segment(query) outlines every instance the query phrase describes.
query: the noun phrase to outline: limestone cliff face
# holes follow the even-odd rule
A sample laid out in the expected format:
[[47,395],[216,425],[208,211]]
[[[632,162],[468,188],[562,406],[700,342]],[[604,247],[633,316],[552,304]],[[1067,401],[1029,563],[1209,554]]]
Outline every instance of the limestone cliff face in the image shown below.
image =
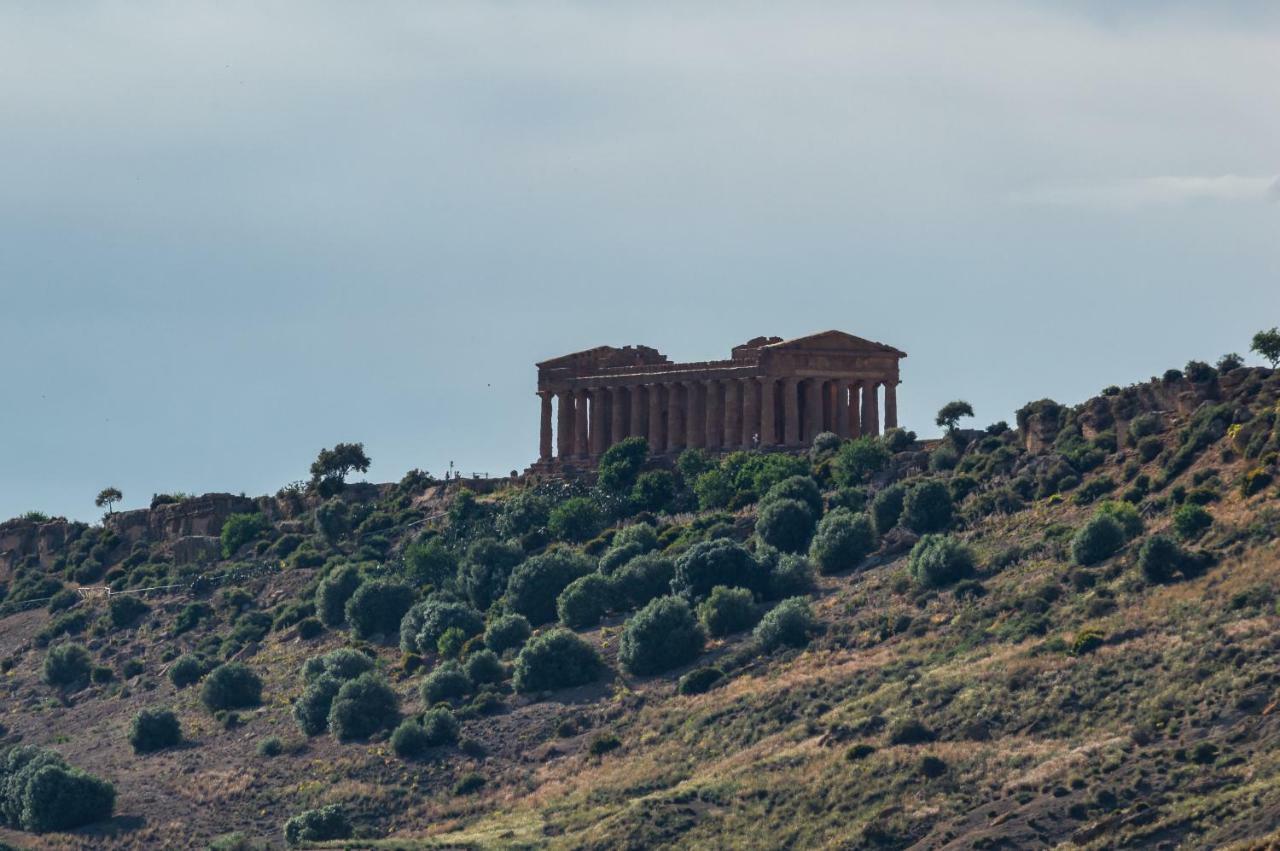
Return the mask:
[[49,567],[58,552],[63,550],[71,537],[71,523],[64,518],[57,518],[46,521],[35,521],[22,518],[17,518],[0,523],[0,570],[6,573],[27,557],[36,556],[42,567]]

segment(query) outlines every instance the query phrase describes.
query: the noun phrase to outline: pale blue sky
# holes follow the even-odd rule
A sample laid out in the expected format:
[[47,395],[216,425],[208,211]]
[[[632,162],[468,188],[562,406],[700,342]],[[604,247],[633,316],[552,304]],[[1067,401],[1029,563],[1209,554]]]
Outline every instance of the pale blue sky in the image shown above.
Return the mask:
[[971,400],[983,425],[1042,395],[1068,402],[1199,359],[1247,349],[1252,331],[1280,323],[1280,15],[1270,3],[1030,3],[308,3],[5,3],[0,9],[0,446],[0,518],[33,509],[92,520],[96,491],[114,483],[134,508],[159,490],[269,492],[304,475],[317,451],[338,441],[363,441],[374,460],[370,480],[396,480],[410,467],[501,473],[528,464],[538,448],[534,361],[598,344],[647,343],[678,359],[713,359],[756,334],[796,335],[836,327],[908,350],[899,397],[903,424],[929,434],[935,409],[954,396]]

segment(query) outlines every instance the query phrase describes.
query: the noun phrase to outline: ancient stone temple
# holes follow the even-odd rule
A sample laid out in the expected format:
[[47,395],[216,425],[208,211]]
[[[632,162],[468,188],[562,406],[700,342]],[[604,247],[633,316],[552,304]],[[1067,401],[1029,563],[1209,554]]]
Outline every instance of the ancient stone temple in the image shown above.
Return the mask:
[[897,426],[896,387],[899,382],[899,361],[907,354],[890,346],[835,330],[789,340],[760,337],[733,348],[730,359],[676,364],[653,348],[642,346],[602,346],[538,363],[538,394],[541,400],[540,456],[532,471],[552,471],[563,467],[590,466],[609,446],[632,435],[646,438],[653,454],[677,453],[690,446],[714,451],[803,447],[824,430],[845,437],[878,434],[884,428]]

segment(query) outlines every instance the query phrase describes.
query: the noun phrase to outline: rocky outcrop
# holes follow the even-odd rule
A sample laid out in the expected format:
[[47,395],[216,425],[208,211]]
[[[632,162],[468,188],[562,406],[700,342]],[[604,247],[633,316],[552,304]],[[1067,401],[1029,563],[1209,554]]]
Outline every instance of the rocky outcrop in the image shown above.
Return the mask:
[[177,502],[158,505],[149,511],[148,536],[150,540],[158,542],[190,536],[217,536],[228,518],[233,514],[257,511],[257,502],[246,497],[223,493],[211,493]]
[[0,568],[7,572],[34,555],[42,567],[49,567],[57,556],[84,527],[79,524],[74,524],[63,518],[40,521],[21,518],[17,518],[0,523]]

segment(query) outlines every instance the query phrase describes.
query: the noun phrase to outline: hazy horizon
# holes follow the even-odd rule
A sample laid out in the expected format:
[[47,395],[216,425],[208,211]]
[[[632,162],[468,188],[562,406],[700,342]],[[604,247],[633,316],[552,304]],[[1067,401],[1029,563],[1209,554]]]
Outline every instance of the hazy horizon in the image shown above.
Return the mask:
[[170,8],[97,2],[74,12],[29,2],[0,7],[0,359],[6,366],[0,520],[32,510],[96,521],[95,494],[109,484],[125,491],[119,510],[145,506],[157,491],[268,493],[303,477],[320,447],[361,440],[374,462],[368,481],[394,481],[410,469],[503,475],[535,460],[539,434],[534,362],[594,345],[650,344],[676,360],[713,360],[756,335],[793,337],[834,327],[905,349],[899,420],[928,437],[937,408],[954,397],[970,400],[982,427],[1045,395],[1066,403],[1232,351],[1246,356],[1253,332],[1280,324],[1280,9],[1261,2],[1197,4],[987,3],[849,7],[844,4],[477,4],[197,3]]

